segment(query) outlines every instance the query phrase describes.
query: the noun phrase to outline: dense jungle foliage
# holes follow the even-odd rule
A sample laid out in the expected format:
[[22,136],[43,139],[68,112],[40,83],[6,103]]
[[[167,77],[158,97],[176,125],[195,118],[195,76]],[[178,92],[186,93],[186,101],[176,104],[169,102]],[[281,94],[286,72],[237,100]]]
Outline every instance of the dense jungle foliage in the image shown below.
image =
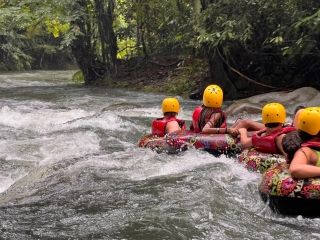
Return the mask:
[[95,84],[106,79],[114,78],[125,71],[130,71],[140,64],[165,56],[170,56],[178,60],[179,64],[188,62],[192,59],[201,59],[208,64],[208,70],[202,68],[198,71],[207,71],[209,75],[200,80],[204,83],[213,81],[228,89],[227,97],[233,98],[248,94],[254,85],[254,92],[271,90],[290,89],[302,86],[320,87],[320,0],[285,0],[281,1],[273,0],[147,0],[1,0],[0,5],[0,70],[19,70],[57,68],[65,68],[75,63],[81,69],[86,84]]

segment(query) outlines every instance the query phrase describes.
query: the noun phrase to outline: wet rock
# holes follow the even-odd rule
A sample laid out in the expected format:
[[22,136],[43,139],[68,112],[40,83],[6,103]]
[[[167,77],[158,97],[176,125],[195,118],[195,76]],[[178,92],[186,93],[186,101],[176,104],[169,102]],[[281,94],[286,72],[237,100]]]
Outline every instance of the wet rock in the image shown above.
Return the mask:
[[258,95],[236,101],[225,109],[227,113],[236,115],[240,113],[246,112],[250,114],[261,114],[261,109],[266,103],[273,102],[278,102],[283,104],[287,109],[287,113],[292,114],[298,105],[311,106],[320,106],[320,92],[314,88],[308,87],[304,87],[295,90],[291,92],[272,92]]

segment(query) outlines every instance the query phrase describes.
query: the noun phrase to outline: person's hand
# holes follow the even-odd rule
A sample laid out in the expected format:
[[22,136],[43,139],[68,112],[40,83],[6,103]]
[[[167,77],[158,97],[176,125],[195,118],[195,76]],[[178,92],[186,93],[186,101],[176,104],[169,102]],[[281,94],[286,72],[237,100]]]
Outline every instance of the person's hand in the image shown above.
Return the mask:
[[247,129],[245,128],[241,128],[239,129],[238,130],[239,134],[243,134],[247,135]]
[[234,137],[236,137],[240,134],[239,133],[238,129],[232,128],[228,128],[227,131],[227,133]]

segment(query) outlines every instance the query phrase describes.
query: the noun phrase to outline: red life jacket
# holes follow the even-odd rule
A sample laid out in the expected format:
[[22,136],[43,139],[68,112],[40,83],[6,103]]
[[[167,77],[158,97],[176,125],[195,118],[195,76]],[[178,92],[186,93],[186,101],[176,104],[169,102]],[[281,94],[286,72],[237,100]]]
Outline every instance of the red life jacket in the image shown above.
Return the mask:
[[179,125],[182,130],[184,130],[186,129],[185,125],[185,121],[180,119],[178,119],[175,117],[165,117],[163,118],[158,118],[154,120],[153,120],[151,129],[152,131],[152,135],[160,137],[163,137],[166,133],[166,126],[168,122],[174,121],[178,122]]
[[273,154],[280,153],[276,145],[276,138],[282,134],[286,134],[287,133],[295,130],[295,128],[293,127],[281,127],[283,128],[274,131],[268,135],[266,136],[260,136],[267,131],[265,130],[267,129],[263,129],[256,133],[252,136],[252,144],[255,149],[260,152]]
[[203,114],[207,114],[206,115],[202,117],[204,117],[206,123],[210,120],[211,116],[216,113],[220,113],[222,118],[222,122],[218,126],[214,126],[214,127],[221,128],[226,128],[227,126],[227,117],[225,113],[219,108],[215,109],[211,109],[205,113],[204,110],[205,109],[201,106],[199,106],[195,108],[195,109],[192,116],[192,129],[190,126],[190,129],[197,133],[201,132],[204,126],[200,126],[200,121]]
[[309,147],[313,149],[318,149],[316,150],[320,149],[320,138],[318,137],[319,138],[315,138],[305,142],[300,145],[303,147]]

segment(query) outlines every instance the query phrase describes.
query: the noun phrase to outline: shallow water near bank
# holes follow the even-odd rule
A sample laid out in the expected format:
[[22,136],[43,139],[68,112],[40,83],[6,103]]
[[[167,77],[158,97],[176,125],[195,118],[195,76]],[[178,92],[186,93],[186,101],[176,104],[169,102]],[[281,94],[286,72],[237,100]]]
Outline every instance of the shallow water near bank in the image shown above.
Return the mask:
[[[217,158],[205,152],[189,150],[176,155],[158,154],[148,149],[137,148],[137,143],[141,136],[148,133],[151,119],[161,115],[159,105],[164,95],[143,93],[120,89],[92,88],[75,85],[70,80],[73,72],[65,71],[39,71],[35,72],[0,74],[0,239],[7,239],[320,239],[319,220],[300,217],[288,217],[275,214],[260,200],[257,188],[260,177],[258,173],[250,173],[234,160],[223,156]],[[180,118],[189,119],[193,108],[200,103],[180,98],[183,108],[180,114]],[[258,120],[258,115],[254,114],[249,116]],[[239,117],[231,116],[230,122]]]

